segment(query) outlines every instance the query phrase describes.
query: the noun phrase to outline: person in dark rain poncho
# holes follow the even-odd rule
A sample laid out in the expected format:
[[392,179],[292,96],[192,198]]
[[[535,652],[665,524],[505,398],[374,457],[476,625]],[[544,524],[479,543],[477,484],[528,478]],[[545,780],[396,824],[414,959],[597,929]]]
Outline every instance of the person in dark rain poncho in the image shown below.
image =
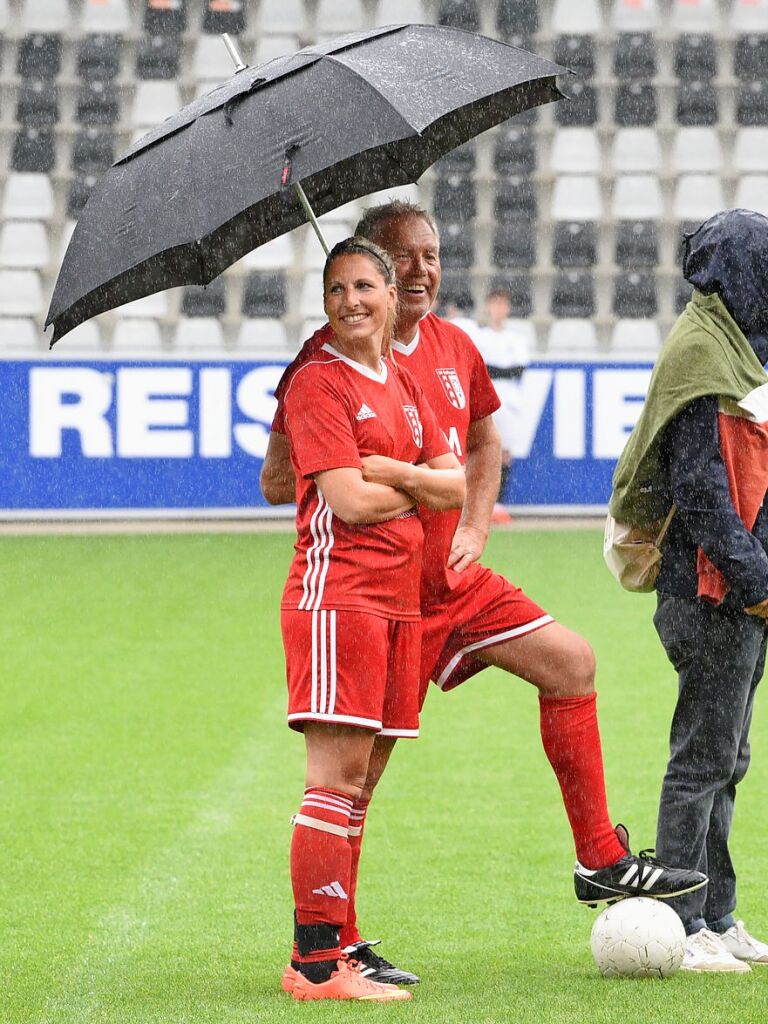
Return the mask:
[[644,410],[617,466],[610,512],[617,520],[644,526],[661,521],[674,504],[657,581],[656,631],[679,678],[679,695],[671,726],[670,757],[663,783],[657,831],[657,855],[708,873],[709,887],[671,901],[689,933],[684,970],[749,972],[749,963],[768,963],[768,945],[752,937],[735,917],[736,879],[728,845],[737,786],[747,771],[750,757],[749,734],[755,691],[764,670],[768,610],[768,377],[763,367],[768,359],[768,218],[748,210],[733,210],[717,213],[686,238],[682,273],[694,287],[693,297],[667,339],[652,377]]

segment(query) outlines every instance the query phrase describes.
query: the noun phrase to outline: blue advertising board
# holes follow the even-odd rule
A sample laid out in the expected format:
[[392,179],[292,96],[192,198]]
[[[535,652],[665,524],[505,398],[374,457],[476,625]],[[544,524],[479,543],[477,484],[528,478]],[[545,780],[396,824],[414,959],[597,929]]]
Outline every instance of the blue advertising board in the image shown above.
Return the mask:
[[[257,484],[275,405],[273,392],[286,360],[157,359],[142,361],[43,357],[29,360],[0,359],[0,517],[84,515],[247,515],[268,510]],[[534,362],[520,384],[514,463],[507,500],[521,510],[599,512],[606,506],[614,464],[641,409],[650,374],[648,363],[582,362]]]

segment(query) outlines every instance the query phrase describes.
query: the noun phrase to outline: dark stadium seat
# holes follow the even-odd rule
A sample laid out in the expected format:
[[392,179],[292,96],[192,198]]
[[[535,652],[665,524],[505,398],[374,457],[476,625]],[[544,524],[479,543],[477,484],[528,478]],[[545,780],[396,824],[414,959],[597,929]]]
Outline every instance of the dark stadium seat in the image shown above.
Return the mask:
[[621,318],[647,318],[655,315],[658,308],[655,273],[645,271],[641,272],[632,270],[617,275],[614,281],[614,289],[612,309],[615,315]]
[[115,137],[113,133],[93,127],[89,127],[80,131],[75,138],[72,150],[71,166],[74,171],[81,174],[92,172],[102,172],[114,162],[115,156]]
[[474,139],[448,152],[433,165],[438,174],[445,176],[453,173],[464,174],[470,173],[476,167],[476,147]]
[[463,29],[476,32],[480,30],[480,14],[477,0],[441,0],[439,8],[438,19],[439,24]]
[[563,87],[567,92],[568,98],[555,104],[555,120],[561,126],[591,126],[595,124],[598,118],[598,110],[597,91],[593,86],[577,81],[569,81]]
[[733,73],[739,79],[745,81],[757,80],[768,77],[768,34],[740,36],[736,42],[734,52]]
[[536,150],[533,136],[525,128],[513,127],[504,127],[496,136],[494,148],[494,168],[498,173],[514,175],[530,173],[536,169]]
[[476,211],[476,189],[475,184],[470,178],[457,175],[451,175],[444,178],[438,178],[435,183],[433,198],[433,212],[437,219],[454,222],[474,218]]
[[536,263],[536,221],[525,217],[519,217],[513,220],[497,224],[494,231],[492,253],[492,261],[495,266],[505,269],[529,268]]
[[713,83],[704,81],[683,81],[678,88],[676,116],[678,123],[687,126],[711,126],[716,124],[718,120],[718,100],[716,87]]
[[531,280],[529,274],[514,274],[512,275],[499,275],[494,277],[491,283],[491,289],[504,290],[509,296],[511,309],[509,314],[513,317],[527,317],[532,314],[533,308]]
[[67,205],[67,216],[73,219],[77,219],[86,203],[97,180],[97,176],[92,174],[75,177],[70,184]]
[[248,275],[244,287],[242,305],[242,314],[247,317],[274,317],[278,318],[284,316],[287,308],[285,274],[280,272],[270,272],[254,271]]
[[120,67],[122,40],[121,36],[100,34],[85,36],[80,42],[77,53],[77,71],[80,78],[86,80],[111,81],[118,74]]
[[657,225],[651,221],[630,221],[619,223],[616,230],[615,263],[624,269],[631,269],[656,266],[659,261],[659,242]]
[[555,41],[553,51],[553,58],[555,62],[570,69],[582,78],[593,78],[595,71],[595,46],[593,38],[587,35],[567,35],[558,37]]
[[19,124],[28,127],[46,127],[56,123],[59,114],[57,85],[53,80],[41,79],[23,79],[19,86],[18,91],[15,117]]
[[617,36],[613,60],[613,68],[615,76],[620,79],[649,79],[655,76],[657,69],[657,54],[656,45],[652,32],[636,33],[624,32]]
[[538,0],[498,0],[496,19],[496,28],[506,36],[530,36],[537,32],[539,27],[539,21]]
[[579,318],[592,316],[595,309],[594,284],[591,272],[584,270],[569,270],[561,273],[556,276],[553,283],[550,310],[552,315],[559,318]]
[[718,63],[717,46],[714,36],[708,35],[692,35],[685,34],[678,37],[674,47],[674,73],[680,80],[708,80],[715,77],[718,72]]
[[561,221],[555,225],[553,241],[552,258],[554,265],[561,268],[590,267],[597,263],[597,225],[592,222]]
[[440,259],[443,267],[449,269],[467,269],[473,266],[475,259],[475,238],[472,225],[465,222],[451,223],[439,223],[440,239]]
[[11,161],[11,166],[14,171],[34,173],[49,173],[54,169],[56,161],[56,150],[54,134],[51,129],[23,128],[18,131],[14,137]]
[[691,299],[693,290],[689,282],[682,277],[675,279],[674,292],[674,311],[676,315],[680,314]]
[[538,198],[536,184],[529,176],[515,176],[507,178],[503,178],[497,181],[494,202],[494,215],[497,221],[507,221],[516,219],[521,217],[534,218],[538,216]]
[[443,307],[448,304],[455,305],[460,311],[470,311],[473,307],[473,299],[470,279],[465,271],[447,271],[442,277],[440,292],[440,299]]
[[175,79],[179,73],[180,41],[178,36],[170,35],[145,35],[138,41],[136,55],[136,76],[141,79]]
[[743,126],[761,126],[768,125],[768,81],[754,81],[740,85],[737,91],[736,108],[736,121]]
[[111,125],[118,121],[120,114],[118,94],[116,86],[110,82],[94,80],[85,82],[81,85],[77,96],[75,117],[78,122],[84,125]]
[[175,34],[183,32],[187,26],[187,0],[176,0],[172,4],[165,0],[146,0],[146,5],[143,22],[144,30],[150,34]]
[[226,309],[226,288],[224,276],[216,278],[206,286],[189,286],[184,288],[181,304],[181,315],[189,317],[217,317],[223,315]]
[[20,77],[42,79],[54,78],[59,74],[61,63],[62,41],[60,35],[34,34],[24,37],[18,44],[16,69]]
[[243,32],[246,26],[246,9],[248,5],[240,0],[207,0],[202,26],[204,33],[228,33],[237,35]]
[[633,82],[619,84],[616,90],[614,108],[614,120],[617,125],[624,127],[649,127],[656,124],[658,113],[656,91],[651,83]]

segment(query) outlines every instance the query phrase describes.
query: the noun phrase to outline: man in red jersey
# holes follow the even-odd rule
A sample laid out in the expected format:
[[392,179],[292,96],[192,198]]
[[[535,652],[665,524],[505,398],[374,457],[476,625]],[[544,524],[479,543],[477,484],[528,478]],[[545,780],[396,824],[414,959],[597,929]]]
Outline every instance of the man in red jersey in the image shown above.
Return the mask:
[[[425,698],[430,678],[442,689],[450,690],[491,664],[537,686],[540,699],[540,728],[544,749],[557,777],[574,838],[578,861],[574,877],[577,899],[588,904],[637,892],[639,879],[647,896],[669,896],[701,887],[707,880],[701,873],[673,869],[633,856],[627,849],[625,831],[616,832],[608,816],[594,687],[595,659],[588,642],[559,623],[503,577],[478,563],[488,536],[490,518],[499,488],[501,445],[491,416],[500,404],[479,352],[461,329],[430,312],[438,293],[441,276],[438,232],[430,214],[416,205],[395,201],[367,210],[356,230],[388,251],[394,260],[398,287],[398,311],[393,348],[396,358],[416,377],[466,472],[467,496],[462,512],[420,513],[425,533],[421,591],[422,641],[421,700]],[[300,354],[287,369],[275,394],[279,403],[261,479],[264,497],[274,505],[294,500],[294,484],[283,428],[280,400],[290,376],[327,341],[322,328],[305,344]],[[340,939],[353,956],[370,968],[369,977],[382,982],[413,983],[417,976],[394,967],[376,955],[357,930],[353,882],[347,922]],[[366,812],[373,791],[394,746],[394,737],[378,736],[364,790],[351,815],[350,840],[355,878]]]

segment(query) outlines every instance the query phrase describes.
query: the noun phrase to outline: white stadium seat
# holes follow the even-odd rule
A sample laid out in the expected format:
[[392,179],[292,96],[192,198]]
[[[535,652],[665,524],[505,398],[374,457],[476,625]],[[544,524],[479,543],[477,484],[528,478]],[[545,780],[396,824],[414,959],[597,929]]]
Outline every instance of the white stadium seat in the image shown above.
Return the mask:
[[195,352],[216,352],[224,348],[224,338],[221,326],[217,319],[210,317],[182,317],[178,320],[174,340],[174,348],[178,353]]
[[0,321],[0,336],[2,340],[2,351],[17,354],[40,352],[43,348],[47,349],[47,342],[34,321],[27,319],[2,317]]
[[720,14],[718,0],[674,0],[672,14],[672,28],[679,33],[714,33],[719,29]]
[[661,345],[661,337],[658,325],[654,320],[644,319],[620,319],[614,326],[611,338],[611,349],[615,352],[632,352],[653,354],[657,352]]
[[308,271],[303,278],[300,300],[300,312],[303,318],[318,318],[323,316],[323,292],[322,271]]
[[293,54],[301,48],[298,35],[282,34],[280,35],[262,35],[257,42],[252,62],[254,66],[259,66],[276,58]]
[[0,270],[0,316],[36,317],[44,312],[43,294],[39,275],[36,271],[24,270]]
[[309,338],[319,329],[327,323],[327,318],[323,317],[316,316],[306,318],[301,325],[300,336],[301,342]]
[[4,221],[0,233],[0,266],[21,269],[42,269],[49,263],[50,251],[45,225],[37,221]]
[[739,129],[736,134],[733,156],[733,165],[735,170],[739,172],[758,172],[763,171],[768,163],[768,127],[749,127]]
[[671,157],[671,166],[674,173],[697,172],[720,173],[723,163],[723,155],[717,129],[707,127],[683,127],[678,130],[674,139]]
[[117,316],[129,319],[159,319],[168,315],[168,293],[161,291],[132,301],[117,308]]
[[0,31],[5,31],[8,27],[10,20],[8,4],[8,0],[0,0]]
[[746,175],[739,180],[736,190],[735,201],[735,207],[749,209],[762,214],[768,217],[768,174]]
[[582,175],[563,175],[555,180],[552,202],[552,216],[554,220],[575,221],[596,221],[603,215],[602,195],[597,177]]
[[284,269],[290,267],[294,261],[294,252],[290,233],[278,237],[253,250],[244,256],[241,261],[242,266],[247,269],[261,269],[265,270],[276,269]]
[[[70,27],[72,22],[71,13],[68,0],[25,0],[21,21],[22,30],[26,34],[41,33],[58,33],[66,31]],[[2,19],[0,15],[0,28],[3,28]]]
[[657,131],[650,128],[622,128],[617,130],[613,140],[612,168],[615,173],[639,172],[654,173],[661,169],[661,150]]
[[736,34],[763,33],[768,33],[768,0],[735,0],[730,15],[730,26]]
[[374,20],[374,27],[381,27],[394,24],[409,23],[421,24],[428,21],[422,0],[379,0]]
[[287,347],[287,338],[285,328],[281,320],[271,318],[248,318],[243,320],[236,339],[236,348],[240,351],[259,351],[263,352],[278,351]]
[[600,147],[597,134],[592,128],[574,127],[565,127],[555,132],[550,159],[550,170],[557,174],[595,174],[600,172],[602,165]]
[[77,326],[59,342],[54,350],[54,353],[65,357],[68,352],[101,352],[103,343],[101,326],[98,320],[91,319]]
[[713,175],[701,175],[692,174],[680,176],[677,180],[673,203],[673,217],[678,220],[687,221],[702,221],[725,207],[722,184],[719,178]]
[[577,353],[588,354],[597,350],[597,339],[595,329],[591,321],[587,319],[561,319],[553,322],[549,330],[547,342],[547,349],[550,354],[560,353],[572,355]]
[[[325,262],[326,256],[313,230],[310,226],[304,233],[303,264],[304,269],[323,269]],[[323,225],[323,234],[330,251],[338,242],[349,236],[349,229],[345,223],[331,223]]]
[[195,50],[193,62],[193,74],[196,82],[220,83],[231,77],[235,72],[235,67],[227,49],[219,35],[200,33],[195,42]]
[[136,89],[134,96],[131,121],[132,127],[147,129],[155,126],[178,111],[182,105],[179,89],[175,82],[150,80],[137,82]]
[[338,35],[360,31],[364,28],[365,18],[361,0],[347,0],[343,3],[339,3],[338,0],[319,0],[316,21],[316,28],[319,35]]
[[2,215],[4,219],[17,219],[50,220],[54,212],[54,203],[53,192],[50,180],[46,174],[18,172],[10,174],[7,180],[3,201]]
[[123,34],[129,32],[131,25],[130,17],[126,0],[84,0],[80,25],[83,33],[104,34]]
[[585,34],[596,34],[602,29],[603,19],[597,0],[555,0],[551,25],[552,31],[556,34],[576,35]]
[[307,28],[305,19],[304,0],[260,0],[258,14],[258,31],[263,34],[279,34],[292,33],[302,36],[306,35]]
[[141,354],[160,353],[162,349],[162,336],[160,327],[156,320],[146,319],[126,319],[119,320],[115,327],[112,344],[112,349],[121,354]]
[[612,26],[615,32],[620,33],[650,32],[657,28],[657,7],[656,0],[614,0],[613,5]]
[[615,220],[655,220],[663,217],[663,202],[660,184],[656,177],[648,175],[625,175],[616,179],[613,192],[612,213]]

